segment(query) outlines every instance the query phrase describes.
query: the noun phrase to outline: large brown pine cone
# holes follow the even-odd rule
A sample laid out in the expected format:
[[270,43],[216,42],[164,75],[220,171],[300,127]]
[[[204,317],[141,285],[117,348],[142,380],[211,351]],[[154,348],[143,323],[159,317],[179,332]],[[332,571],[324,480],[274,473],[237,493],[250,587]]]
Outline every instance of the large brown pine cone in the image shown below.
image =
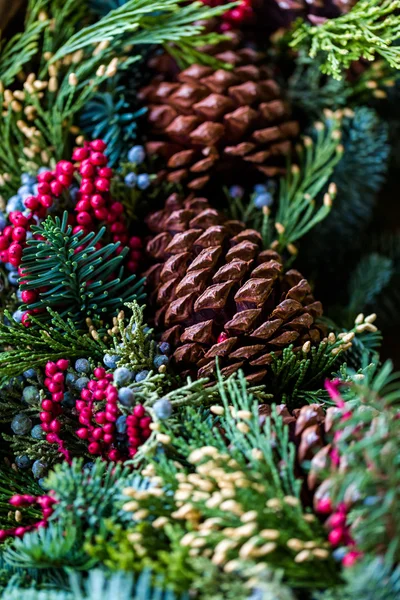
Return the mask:
[[313,321],[323,313],[321,303],[314,300],[309,284],[297,270],[284,271],[280,256],[273,250],[262,250],[261,236],[256,230],[248,229],[240,222],[226,220],[221,213],[211,208],[205,198],[190,198],[183,202],[173,194],[167,201],[164,209],[150,215],[146,221],[154,236],[147,242],[147,257],[155,263],[146,273],[151,298],[157,308],[155,324],[164,330],[163,339],[172,345],[174,363],[182,373],[200,377],[212,375],[215,369],[215,360],[218,356],[223,375],[227,376],[241,368],[251,382],[263,381],[272,358],[271,352],[278,353],[291,344],[300,348],[305,342],[318,343],[322,334]]
[[138,94],[148,107],[148,123],[149,139],[146,150],[151,154],[161,156],[163,167],[159,175],[166,177],[169,182],[182,184],[193,190],[200,190],[210,182],[239,183],[255,171],[270,176],[284,172],[285,158],[291,148],[291,139],[297,136],[299,128],[297,122],[291,120],[288,106],[282,99],[279,87],[268,68],[263,63],[264,55],[249,48],[238,48],[238,38],[234,35],[225,50],[217,53],[216,58],[234,66],[234,70],[214,69],[207,66],[194,65],[172,76],[168,69],[166,75],[157,77]]

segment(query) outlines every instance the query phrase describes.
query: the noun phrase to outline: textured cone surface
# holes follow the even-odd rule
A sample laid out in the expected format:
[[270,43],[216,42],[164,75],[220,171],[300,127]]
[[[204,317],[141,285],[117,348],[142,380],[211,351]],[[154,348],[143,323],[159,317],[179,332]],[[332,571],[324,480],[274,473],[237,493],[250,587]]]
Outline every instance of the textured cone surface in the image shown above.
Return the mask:
[[[296,447],[297,462],[300,467],[307,461],[310,466],[305,484],[309,491],[314,491],[316,487],[326,475],[326,471],[329,466],[329,455],[332,447],[329,441],[333,421],[338,410],[336,407],[329,407],[326,411],[320,404],[310,404],[290,412],[284,403],[276,407],[277,413],[289,428],[290,438]],[[271,416],[272,412],[270,405],[262,404],[259,408],[260,423],[264,424],[265,418]]]
[[[233,36],[227,47],[216,53],[216,58],[235,67],[231,70],[215,69],[207,66],[193,65],[185,70],[173,75],[165,63],[159,62],[166,73],[141,90],[140,97],[148,107],[148,128],[150,132],[147,148],[149,153],[160,157],[165,167],[159,174],[170,182],[182,184],[193,190],[201,189],[212,181],[238,182],[237,177],[244,178],[256,171],[268,176],[273,176],[284,172],[285,158],[291,148],[290,140],[298,134],[298,123],[290,119],[289,108],[282,99],[279,87],[266,66],[260,63],[265,58],[262,54],[249,48],[237,48],[238,40]],[[210,48],[209,53],[216,49]]]
[[215,370],[215,359],[218,358],[223,375],[227,376],[242,368],[249,381],[258,382],[263,380],[272,359],[271,352],[278,354],[290,344],[299,347],[309,340],[314,344],[320,340],[321,334],[313,321],[322,314],[322,305],[314,300],[309,284],[296,269],[284,272],[280,256],[272,250],[262,251],[260,234],[237,221],[226,220],[222,214],[210,207],[205,198],[189,198],[183,202],[174,194],[167,201],[164,209],[150,215],[146,221],[154,234],[147,243],[147,256],[153,264],[146,274],[151,299],[158,309],[156,313],[156,325],[164,330],[163,339],[171,344],[174,350],[173,359],[177,368],[185,374],[199,377],[212,376]]

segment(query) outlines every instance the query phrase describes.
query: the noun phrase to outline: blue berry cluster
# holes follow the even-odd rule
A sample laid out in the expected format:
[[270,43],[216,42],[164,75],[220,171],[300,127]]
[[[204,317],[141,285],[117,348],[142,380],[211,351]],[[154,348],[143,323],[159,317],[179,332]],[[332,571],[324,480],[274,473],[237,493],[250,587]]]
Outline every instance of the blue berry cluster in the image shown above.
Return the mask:
[[[38,184],[37,179],[35,176],[28,173],[23,173],[21,177],[21,185],[18,189],[17,193],[9,199],[6,205],[6,210],[7,214],[13,211],[19,211],[23,212],[27,210],[25,206],[24,202],[28,197],[37,195],[37,186]],[[39,172],[50,170],[48,168],[44,167],[39,170]],[[1,231],[1,224],[0,229]]]
[[[130,170],[126,175],[124,179],[126,185],[131,188],[136,188],[143,191],[149,188],[151,184],[151,176],[147,173],[136,173],[135,170]],[[128,162],[135,167],[143,164],[146,157],[146,153],[144,147],[140,145],[135,145],[129,150],[128,155]]]

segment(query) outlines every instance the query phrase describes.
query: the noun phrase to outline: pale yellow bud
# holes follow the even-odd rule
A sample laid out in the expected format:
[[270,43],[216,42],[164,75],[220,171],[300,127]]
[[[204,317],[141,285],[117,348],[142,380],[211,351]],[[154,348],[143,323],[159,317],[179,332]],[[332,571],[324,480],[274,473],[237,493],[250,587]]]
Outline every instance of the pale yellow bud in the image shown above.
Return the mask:
[[223,415],[225,412],[225,410],[223,406],[218,406],[214,405],[210,407],[210,411],[214,414],[219,415]]

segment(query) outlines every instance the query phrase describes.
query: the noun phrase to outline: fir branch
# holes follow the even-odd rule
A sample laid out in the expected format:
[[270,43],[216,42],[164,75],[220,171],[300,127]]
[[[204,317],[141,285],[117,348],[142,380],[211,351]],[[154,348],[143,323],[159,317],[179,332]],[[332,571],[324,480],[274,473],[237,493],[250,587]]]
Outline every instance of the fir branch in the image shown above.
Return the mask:
[[[104,227],[96,234],[90,233],[85,236],[80,232],[73,234],[72,227],[67,225],[68,213],[64,212],[63,219],[49,217],[40,225],[31,227],[33,233],[42,239],[29,239],[23,253],[21,267],[24,273],[21,284],[21,290],[35,290],[44,287],[48,290],[39,292],[37,300],[23,308],[30,310],[50,308],[58,311],[62,318],[68,318],[79,324],[89,317],[96,319],[109,317],[117,312],[123,303],[137,298],[143,300],[143,279],[135,283],[135,274],[125,278],[122,263],[127,252],[126,248],[117,256],[116,251],[120,243],[111,243],[96,250],[96,246],[106,232]],[[39,320],[48,319],[48,312],[39,315]]]
[[211,8],[200,2],[194,2],[187,4],[182,0],[165,0],[148,2],[148,0],[129,0],[127,3],[109,13],[98,22],[77,32],[55,55],[52,60],[55,61],[66,55],[99,43],[109,42],[117,54],[121,47],[127,44],[135,45],[140,44],[161,44],[169,48],[171,43],[176,45],[175,52],[184,61],[184,53],[188,54],[189,62],[202,59],[207,63],[211,60],[207,54],[196,52],[197,48],[205,43],[216,42],[222,39],[216,34],[202,34],[204,27],[199,21],[208,19],[234,7],[235,3]]
[[[80,569],[87,569],[92,562],[83,551],[80,539],[81,533],[73,523],[73,517],[68,516],[62,524],[54,524],[48,528],[41,528],[36,531],[26,533],[22,539],[16,539],[11,547],[8,547],[4,552],[4,560],[11,566],[15,568],[60,568],[69,566]],[[65,536],[65,529],[69,533]]]
[[391,259],[376,253],[372,253],[362,258],[352,275],[350,280],[349,293],[350,299],[346,311],[349,320],[353,320],[356,316],[367,308],[373,306],[376,302],[377,297],[379,296],[389,283],[394,273],[394,266]]
[[398,13],[400,6],[400,0],[359,0],[349,12],[335,19],[328,19],[324,22],[313,26],[304,22],[294,30],[291,44],[292,48],[306,47],[311,58],[315,58],[320,51],[325,56],[325,60],[321,68],[322,72],[330,75],[339,80],[342,76],[342,70],[350,67],[351,63],[362,58],[371,61],[378,55],[385,59],[392,68],[400,69],[400,48],[396,45],[400,32],[400,19]]

